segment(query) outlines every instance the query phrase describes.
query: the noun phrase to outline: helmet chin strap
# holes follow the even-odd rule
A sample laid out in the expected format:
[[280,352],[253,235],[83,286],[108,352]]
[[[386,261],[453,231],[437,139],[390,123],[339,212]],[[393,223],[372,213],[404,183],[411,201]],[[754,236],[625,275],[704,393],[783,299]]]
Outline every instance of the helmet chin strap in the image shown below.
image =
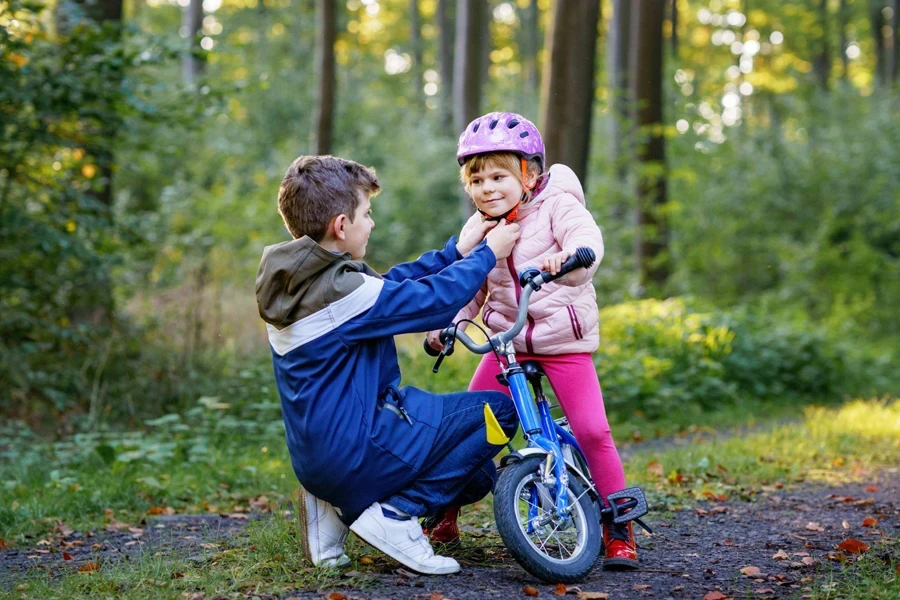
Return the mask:
[[477,209],[482,216],[484,221],[500,221],[506,219],[508,223],[514,221],[517,217],[517,212],[520,207],[528,198],[528,191],[533,190],[537,182],[527,183],[527,162],[524,157],[520,157],[520,162],[522,173],[522,179],[524,187],[520,200],[514,207],[502,215],[496,216],[492,216],[480,209]]

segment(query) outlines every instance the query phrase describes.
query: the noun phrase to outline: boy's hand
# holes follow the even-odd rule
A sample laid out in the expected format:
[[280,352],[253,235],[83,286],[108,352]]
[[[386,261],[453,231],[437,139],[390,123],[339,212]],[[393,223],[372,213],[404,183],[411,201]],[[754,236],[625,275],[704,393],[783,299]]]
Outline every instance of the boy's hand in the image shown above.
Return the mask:
[[564,250],[554,254],[544,259],[541,268],[542,271],[550,271],[551,275],[556,275],[559,271],[563,263],[573,254],[571,251]]
[[491,249],[496,257],[497,261],[503,260],[509,256],[520,235],[520,228],[518,224],[514,223],[510,224],[505,219],[500,221],[498,226],[491,230],[486,236],[487,244]]
[[478,224],[459,241],[456,246],[457,251],[463,256],[467,256],[484,238],[488,231],[494,228],[499,223],[496,221],[483,221]]

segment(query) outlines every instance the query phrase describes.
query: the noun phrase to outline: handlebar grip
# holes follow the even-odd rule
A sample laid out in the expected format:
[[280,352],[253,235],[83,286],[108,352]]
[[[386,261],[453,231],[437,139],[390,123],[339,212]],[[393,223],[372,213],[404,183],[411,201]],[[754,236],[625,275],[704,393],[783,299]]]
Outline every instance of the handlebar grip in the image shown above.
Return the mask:
[[[596,258],[594,251],[588,247],[579,247],[572,256],[571,256],[562,264],[556,276],[544,277],[545,281],[558,279],[579,268],[590,268],[593,264]],[[545,275],[550,275],[546,271]]]
[[428,342],[427,336],[423,343],[423,347],[425,352],[430,356],[435,357],[439,355],[441,351],[435,350]]

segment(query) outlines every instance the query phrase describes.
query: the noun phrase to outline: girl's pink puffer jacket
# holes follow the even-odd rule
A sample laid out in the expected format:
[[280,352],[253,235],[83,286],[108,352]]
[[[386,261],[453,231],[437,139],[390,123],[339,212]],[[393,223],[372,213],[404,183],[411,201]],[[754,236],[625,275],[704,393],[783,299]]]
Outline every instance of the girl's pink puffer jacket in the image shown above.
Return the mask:
[[[599,347],[598,312],[595,292],[591,280],[603,256],[604,249],[601,231],[585,206],[583,189],[576,175],[566,165],[552,165],[542,190],[531,200],[519,208],[517,222],[520,226],[520,237],[510,256],[491,271],[485,284],[473,300],[459,312],[455,320],[474,318],[484,304],[482,320],[493,332],[507,330],[514,322],[521,290],[517,275],[527,267],[541,268],[543,259],[564,249],[572,251],[581,246],[593,248],[597,258],[591,269],[573,272],[568,278],[547,284],[531,296],[527,325],[514,341],[515,351],[539,354],[563,354],[594,351]],[[482,220],[481,213],[476,213],[465,224],[462,235]]]

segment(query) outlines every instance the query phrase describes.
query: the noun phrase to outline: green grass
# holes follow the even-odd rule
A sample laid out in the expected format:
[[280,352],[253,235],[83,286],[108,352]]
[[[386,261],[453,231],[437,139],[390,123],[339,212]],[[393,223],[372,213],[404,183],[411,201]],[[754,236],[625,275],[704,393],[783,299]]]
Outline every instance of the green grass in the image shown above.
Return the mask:
[[[249,524],[245,536],[231,540],[232,547],[210,550],[200,562],[184,554],[142,555],[134,561],[105,565],[98,573],[65,575],[51,582],[43,573],[32,574],[0,598],[184,598],[200,591],[210,597],[255,591],[285,595],[293,589],[329,590],[369,585],[369,573],[391,567],[380,554],[354,541],[349,553],[356,561],[349,573],[311,569],[301,559],[294,520],[283,513],[296,486],[279,426],[260,418],[261,425],[228,418],[227,409],[208,401],[202,411],[184,419],[155,420],[149,433],[99,437],[82,437],[50,446],[6,432],[4,462],[0,468],[0,529],[8,546],[32,547],[34,538],[56,528],[56,519],[80,531],[98,530],[109,522],[104,509],[113,508],[116,520],[137,525],[152,507],[171,507],[179,513],[247,511],[250,501],[264,493],[273,504],[272,517]],[[894,465],[900,452],[900,400],[853,401],[839,408],[809,408],[801,420],[736,438],[715,439],[655,452],[639,452],[625,465],[630,484],[643,486],[657,508],[678,508],[715,494],[733,499],[750,498],[763,486],[865,480],[883,466]],[[896,567],[900,562],[897,540],[888,540],[851,566],[856,576],[842,579],[824,572],[822,581],[836,583],[836,588],[822,588],[818,580],[811,592],[814,598],[899,598]],[[488,564],[500,541],[491,535],[480,538],[461,560],[469,564]],[[466,513],[465,522],[479,528],[492,522],[489,499]],[[647,467],[657,462],[662,467],[662,476]],[[107,445],[114,454],[96,449]]]

